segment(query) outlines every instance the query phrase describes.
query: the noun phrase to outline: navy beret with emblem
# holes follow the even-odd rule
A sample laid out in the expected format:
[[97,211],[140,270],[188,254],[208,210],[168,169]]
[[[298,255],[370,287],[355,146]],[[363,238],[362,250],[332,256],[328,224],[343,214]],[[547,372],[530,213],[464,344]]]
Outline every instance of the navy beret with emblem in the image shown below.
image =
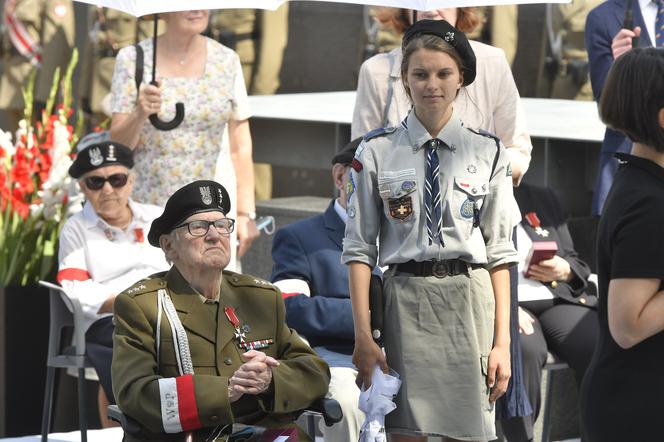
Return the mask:
[[69,169],[69,175],[73,178],[78,179],[86,173],[99,168],[114,165],[122,165],[130,169],[134,166],[133,151],[124,145],[113,141],[103,141],[96,143],[92,143],[79,151],[74,161]]
[[402,48],[405,48],[410,41],[415,37],[424,34],[434,35],[439,37],[448,43],[456,50],[460,57],[464,66],[463,73],[463,85],[467,86],[473,82],[476,76],[476,57],[465,34],[457,29],[445,20],[430,20],[427,19],[418,21],[405,31],[402,41]]
[[362,141],[362,137],[359,137],[351,141],[338,152],[332,159],[332,164],[341,164],[346,166],[350,165],[353,160],[356,151],[358,147]]
[[231,203],[228,192],[221,184],[210,180],[200,180],[188,184],[178,190],[168,198],[163,214],[153,221],[148,236],[149,243],[158,248],[160,235],[170,233],[175,227],[179,225],[192,215],[205,212],[218,211],[227,215],[231,208]]

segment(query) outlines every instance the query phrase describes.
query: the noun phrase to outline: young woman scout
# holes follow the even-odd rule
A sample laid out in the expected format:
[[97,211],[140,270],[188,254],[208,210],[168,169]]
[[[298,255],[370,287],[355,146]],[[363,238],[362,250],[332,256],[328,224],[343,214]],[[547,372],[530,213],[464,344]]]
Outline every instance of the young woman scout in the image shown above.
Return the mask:
[[[493,404],[505,391],[510,377],[509,332],[509,283],[508,266],[518,261],[511,236],[520,216],[512,194],[511,168],[504,148],[496,138],[466,129],[451,105],[460,88],[473,82],[475,75],[475,57],[464,34],[445,21],[417,21],[404,35],[402,72],[403,84],[415,107],[399,127],[382,129],[368,134],[357,151],[350,174],[350,191],[343,261],[350,265],[350,287],[355,327],[354,363],[365,386],[370,384],[372,369],[378,363],[385,372],[390,367],[401,375],[403,383],[396,400],[397,408],[386,417],[386,428],[394,441],[424,440],[425,436],[440,436],[447,440],[484,441],[495,439]],[[389,268],[384,277],[385,304],[384,323],[385,356],[371,338],[368,298],[371,269],[378,263]]]

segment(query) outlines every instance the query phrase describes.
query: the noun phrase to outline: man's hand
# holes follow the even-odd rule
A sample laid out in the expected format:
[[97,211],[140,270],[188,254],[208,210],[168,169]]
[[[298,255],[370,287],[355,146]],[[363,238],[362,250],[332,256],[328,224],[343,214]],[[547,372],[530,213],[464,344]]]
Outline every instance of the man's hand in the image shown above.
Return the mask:
[[367,389],[371,384],[373,371],[375,366],[379,365],[381,369],[384,373],[388,373],[389,371],[385,356],[379,346],[370,338],[356,339],[352,359],[352,361],[358,369],[358,375],[356,381],[358,387]]
[[621,29],[614,37],[612,41],[611,47],[614,60],[625,53],[632,49],[632,39],[635,37],[639,37],[642,29],[638,26],[633,30],[625,29]]
[[530,335],[534,333],[534,329],[533,324],[535,320],[527,311],[523,309],[519,305],[518,310],[519,330],[521,334]]
[[530,266],[529,271],[529,278],[535,280],[547,283],[547,282],[560,281],[569,282],[573,275],[569,263],[562,257],[555,255],[553,258],[541,261],[537,264]]
[[238,252],[238,257],[242,257],[247,252],[254,240],[258,237],[260,233],[257,228],[255,221],[250,219],[249,217],[241,215],[237,217],[236,224],[237,235],[239,243]]
[[490,388],[489,402],[494,402],[506,392],[509,380],[511,376],[511,368],[509,346],[494,346],[489,355],[488,362],[487,387]]
[[258,395],[268,390],[272,380],[272,368],[280,366],[280,362],[262,352],[254,350],[250,350],[242,355],[242,358],[245,362],[235,372],[229,380],[229,397],[232,403],[244,394]]

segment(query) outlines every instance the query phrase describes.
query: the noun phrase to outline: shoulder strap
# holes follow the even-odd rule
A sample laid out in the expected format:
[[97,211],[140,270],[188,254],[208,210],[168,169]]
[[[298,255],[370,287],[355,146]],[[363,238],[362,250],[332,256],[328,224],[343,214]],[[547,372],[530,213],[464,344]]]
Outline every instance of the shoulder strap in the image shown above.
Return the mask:
[[138,99],[139,89],[143,79],[144,63],[144,53],[142,47],[138,43],[134,45],[136,50],[136,65],[135,72],[136,94],[136,100],[138,103]]

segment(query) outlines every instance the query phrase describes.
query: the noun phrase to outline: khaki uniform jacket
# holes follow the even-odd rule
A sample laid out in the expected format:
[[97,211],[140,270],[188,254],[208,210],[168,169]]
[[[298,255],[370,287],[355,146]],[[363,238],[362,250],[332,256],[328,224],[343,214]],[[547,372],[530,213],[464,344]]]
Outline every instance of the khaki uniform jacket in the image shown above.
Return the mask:
[[[62,75],[71,56],[74,40],[75,26],[73,8],[71,0],[18,0],[16,7],[16,16],[31,35],[42,47],[42,62],[35,81],[34,101],[46,102],[53,83],[53,78],[56,67],[60,67]],[[3,33],[2,38],[2,44],[5,49],[3,60],[4,69],[0,78],[0,108],[18,110],[22,110],[24,107],[21,89],[25,84],[33,67],[28,60],[11,49],[12,45],[7,35]]]
[[[93,113],[102,114],[111,109],[103,109],[102,101],[110,92],[111,82],[115,65],[115,57],[120,49],[153,36],[153,20],[140,20],[138,27],[138,40],[136,35],[137,27],[137,19],[130,15],[113,9],[91,7],[91,25],[90,37],[87,41],[84,54],[81,60],[81,74],[79,86],[79,98],[88,100]],[[99,23],[103,18],[104,24]],[[160,30],[164,26],[160,24]]]
[[[285,310],[280,291],[270,283],[253,277],[224,271],[219,305],[205,303],[184,279],[176,268],[172,267],[170,271],[157,274],[139,282],[116,298],[114,312],[116,324],[112,368],[113,387],[117,402],[122,411],[137,420],[148,433],[141,437],[125,436],[125,441],[182,440],[182,433],[166,434],[165,429],[180,425],[183,431],[194,431],[194,440],[204,440],[212,428],[237,422],[270,426],[279,425],[279,420],[290,422],[289,413],[304,409],[317,399],[325,396],[330,378],[328,367],[298,335],[285,325]],[[282,362],[273,371],[272,385],[266,394],[257,396],[245,395],[231,405],[228,398],[228,380],[243,362],[240,357],[245,351],[237,347],[234,328],[223,312],[226,306],[233,307],[241,324],[250,328],[245,337],[247,341],[271,339],[275,342],[260,350]],[[171,299],[187,335],[194,369],[194,375],[179,376],[169,321],[162,315],[160,331],[161,340],[159,361],[156,353],[157,292],[164,288]]]
[[[528,133],[525,115],[518,91],[509,66],[502,50],[471,40],[470,44],[477,58],[477,75],[474,82],[461,90],[454,103],[454,109],[466,127],[485,130],[496,135],[505,145],[513,170],[526,174],[531,158],[532,144]],[[401,67],[402,55],[400,48],[385,54],[379,54],[362,63],[359,75],[357,93],[351,128],[351,139],[361,136],[372,130],[383,127],[397,127],[407,115],[411,107],[411,103],[404,89],[401,77]]]

